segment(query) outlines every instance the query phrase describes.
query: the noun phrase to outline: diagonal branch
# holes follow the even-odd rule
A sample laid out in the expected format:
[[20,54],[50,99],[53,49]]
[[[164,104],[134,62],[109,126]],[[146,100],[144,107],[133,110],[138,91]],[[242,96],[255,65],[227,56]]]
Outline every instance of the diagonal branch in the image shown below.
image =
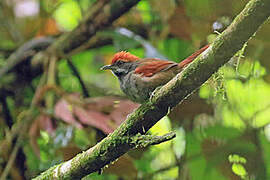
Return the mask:
[[231,25],[215,40],[213,44],[182,72],[161,88],[158,90],[148,102],[140,106],[135,112],[128,116],[127,120],[118,128],[95,146],[80,154],[70,160],[59,165],[54,166],[40,175],[35,179],[67,179],[80,178],[86,175],[97,171],[118,158],[129,150],[136,147],[136,144],[126,141],[126,137],[132,137],[138,134],[144,134],[156,123],[167,114],[169,110],[175,106],[194,91],[200,87],[206,80],[232,57],[235,53],[241,49],[244,44],[249,40],[258,29],[267,19],[270,15],[270,0],[251,0],[240,14],[235,19]]

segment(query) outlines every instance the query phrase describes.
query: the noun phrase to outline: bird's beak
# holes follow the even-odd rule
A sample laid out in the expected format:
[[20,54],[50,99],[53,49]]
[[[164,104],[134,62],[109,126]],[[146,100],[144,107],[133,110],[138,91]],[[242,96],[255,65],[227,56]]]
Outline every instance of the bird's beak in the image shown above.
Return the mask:
[[100,70],[112,70],[113,68],[113,66],[111,65],[106,65],[102,67],[101,66]]

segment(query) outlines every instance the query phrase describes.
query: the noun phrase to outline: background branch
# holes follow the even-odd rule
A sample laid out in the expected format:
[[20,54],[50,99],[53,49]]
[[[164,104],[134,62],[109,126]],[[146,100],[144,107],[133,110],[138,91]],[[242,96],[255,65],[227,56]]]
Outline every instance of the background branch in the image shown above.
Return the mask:
[[140,1],[138,0],[116,0],[112,1],[106,0],[100,0],[95,3],[88,12],[85,16],[81,24],[77,28],[70,32],[62,36],[48,48],[49,53],[50,52],[63,53],[67,53],[74,50],[90,40],[96,33],[96,32],[109,26],[118,18],[126,12],[132,7]]
[[10,130],[13,124],[13,121],[8,105],[7,101],[5,97],[1,97],[0,95],[0,103],[1,101],[4,116],[6,125],[9,127]]
[[79,72],[75,66],[72,62],[70,58],[68,56],[67,59],[67,63],[74,76],[77,78],[81,87],[83,96],[86,98],[86,97],[90,97],[89,93],[85,84],[81,77]]

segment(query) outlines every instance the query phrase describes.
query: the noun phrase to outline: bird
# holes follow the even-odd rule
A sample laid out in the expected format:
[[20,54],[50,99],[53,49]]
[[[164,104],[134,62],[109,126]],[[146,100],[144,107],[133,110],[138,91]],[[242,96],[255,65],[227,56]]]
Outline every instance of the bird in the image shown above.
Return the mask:
[[120,85],[121,90],[127,95],[127,97],[133,101],[141,104],[147,101],[155,90],[157,88],[164,85],[179,73],[190,63],[199,55],[207,49],[210,45],[206,45],[179,63],[171,61],[154,58],[140,58],[128,52],[124,51],[119,52],[114,55],[111,64],[103,66],[100,70],[111,70],[114,75],[118,78]]

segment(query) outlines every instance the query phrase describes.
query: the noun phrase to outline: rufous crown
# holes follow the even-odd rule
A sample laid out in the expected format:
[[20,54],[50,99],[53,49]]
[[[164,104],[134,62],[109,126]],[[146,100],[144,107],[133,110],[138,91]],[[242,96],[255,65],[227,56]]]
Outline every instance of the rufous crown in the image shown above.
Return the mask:
[[137,56],[131,54],[131,53],[123,51],[116,53],[113,58],[111,64],[113,64],[117,61],[121,59],[122,60],[126,62],[135,61],[139,59]]

